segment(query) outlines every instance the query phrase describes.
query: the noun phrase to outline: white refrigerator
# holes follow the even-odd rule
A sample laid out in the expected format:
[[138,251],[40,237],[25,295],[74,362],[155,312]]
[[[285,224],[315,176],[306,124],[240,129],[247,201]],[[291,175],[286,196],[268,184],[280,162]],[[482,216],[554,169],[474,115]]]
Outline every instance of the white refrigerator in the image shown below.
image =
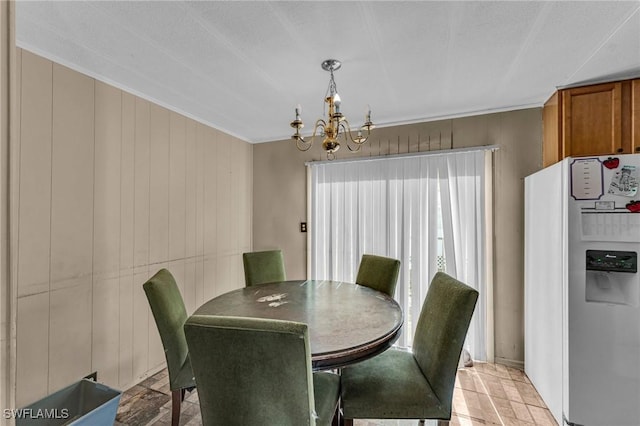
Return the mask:
[[638,190],[640,155],[619,155],[609,157],[569,158],[525,178],[525,372],[558,422],[563,425],[608,426],[640,426],[640,277],[637,259],[640,248],[640,194]]

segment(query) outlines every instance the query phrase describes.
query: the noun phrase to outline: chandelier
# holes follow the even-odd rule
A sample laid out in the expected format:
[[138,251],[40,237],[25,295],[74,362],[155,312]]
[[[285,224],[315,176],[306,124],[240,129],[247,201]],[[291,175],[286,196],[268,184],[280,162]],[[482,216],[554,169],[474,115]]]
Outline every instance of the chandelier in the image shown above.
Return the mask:
[[371,112],[368,106],[364,124],[359,128],[355,137],[353,136],[351,128],[345,116],[340,112],[341,100],[337,92],[337,88],[334,78],[334,71],[338,70],[341,66],[341,61],[334,59],[327,59],[320,64],[324,70],[330,72],[330,79],[329,84],[325,98],[325,103],[328,104],[328,114],[326,120],[321,118],[316,121],[311,139],[306,141],[300,133],[300,129],[304,127],[303,121],[300,116],[302,107],[298,105],[295,110],[295,119],[289,124],[295,129],[295,133],[290,137],[295,140],[296,146],[300,151],[306,151],[311,148],[318,130],[324,138],[322,144],[323,149],[327,152],[327,158],[331,160],[335,159],[335,153],[340,149],[340,138],[342,138],[350,151],[357,152],[367,140],[370,135],[370,131],[375,127],[370,118]]

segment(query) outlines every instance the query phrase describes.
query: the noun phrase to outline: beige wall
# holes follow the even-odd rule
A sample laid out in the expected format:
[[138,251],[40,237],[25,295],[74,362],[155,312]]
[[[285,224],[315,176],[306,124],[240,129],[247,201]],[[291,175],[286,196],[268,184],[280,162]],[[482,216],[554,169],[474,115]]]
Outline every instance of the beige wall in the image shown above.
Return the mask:
[[243,285],[241,253],[251,248],[252,175],[252,145],[21,49],[18,53],[20,108],[19,209],[17,279],[17,407],[28,403],[96,371],[101,382],[123,390],[164,365],[163,349],[142,288],[147,277],[166,266],[177,279],[189,313],[210,297]]
[[[542,117],[540,108],[378,129],[362,151],[356,154],[350,153],[343,147],[337,158],[349,158],[355,156],[381,155],[496,144],[500,146],[494,157],[494,291],[495,361],[523,367],[524,355],[524,310],[523,306],[524,248],[523,240],[524,216],[524,177],[541,168]],[[255,250],[279,247],[284,251],[288,278],[306,278],[306,234],[299,233],[299,222],[306,220],[306,161],[325,160],[319,144],[306,153],[298,152],[290,140],[253,145],[254,161],[253,246]]]

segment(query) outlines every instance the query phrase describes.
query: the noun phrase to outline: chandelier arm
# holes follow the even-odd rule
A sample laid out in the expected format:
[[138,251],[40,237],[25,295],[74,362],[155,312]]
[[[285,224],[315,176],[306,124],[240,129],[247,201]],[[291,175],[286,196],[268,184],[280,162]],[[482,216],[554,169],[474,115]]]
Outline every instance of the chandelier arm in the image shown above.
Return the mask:
[[314,130],[313,135],[314,137],[316,134],[317,129],[320,127],[324,129],[326,125],[326,124],[325,120],[321,118],[317,120],[314,126]]
[[309,150],[312,146],[316,136],[318,128],[323,128],[326,124],[323,119],[318,119],[315,124],[313,133],[310,140],[305,140],[304,137],[297,132],[291,137],[295,140],[297,149],[304,152]]
[[313,142],[313,138],[309,141],[305,141],[303,137],[301,136],[296,138],[295,137],[296,145],[296,146],[299,151],[304,151],[302,152],[309,150],[311,147]]
[[[356,152],[360,150],[361,144],[356,143],[356,146],[354,147],[351,146],[349,139],[351,139],[351,132],[350,127],[347,120],[343,119],[338,126],[343,131],[339,132],[339,136],[342,136],[349,151],[352,152]],[[345,124],[346,121],[346,126]]]
[[323,119],[318,119],[315,124],[314,127],[314,129],[312,135],[311,142],[312,144],[316,136],[318,129],[321,128],[324,130],[326,123]]
[[[345,132],[345,139],[347,143],[347,147],[348,147],[350,151],[354,152],[359,151],[360,147],[365,143],[366,143],[370,134],[370,130],[364,126],[360,127],[360,132],[366,129],[367,135],[363,137],[361,135],[354,138],[352,134],[352,131],[347,119],[346,118],[341,121],[340,125]],[[354,148],[350,145],[350,141],[355,144]],[[348,138],[346,135],[348,133]]]
[[354,148],[348,143],[347,142],[347,147],[350,152],[357,152],[361,150],[362,145],[356,145],[356,147]]

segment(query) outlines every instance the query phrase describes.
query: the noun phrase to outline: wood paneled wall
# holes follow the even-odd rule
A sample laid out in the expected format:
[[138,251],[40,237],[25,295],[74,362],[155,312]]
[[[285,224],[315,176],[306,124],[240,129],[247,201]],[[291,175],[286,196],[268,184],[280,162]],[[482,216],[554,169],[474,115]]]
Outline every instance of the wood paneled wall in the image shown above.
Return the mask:
[[96,370],[102,383],[123,390],[164,365],[163,349],[141,285],[160,268],[167,267],[177,279],[189,313],[210,297],[244,285],[241,253],[251,249],[252,177],[252,145],[24,50],[18,50],[20,113],[17,351],[17,406],[22,406],[59,389]]
[[[16,104],[16,60],[15,37],[15,2],[4,2],[0,3],[0,207],[0,281],[0,407],[14,407],[15,394],[12,387],[15,365],[15,331],[14,324],[16,300],[10,296],[15,294],[15,266],[12,260],[12,251],[15,243],[13,221],[15,213],[14,202],[15,192],[11,192],[10,182],[14,180],[13,170],[10,158],[14,156],[17,123]],[[0,425],[10,425],[10,419],[0,418]]]

